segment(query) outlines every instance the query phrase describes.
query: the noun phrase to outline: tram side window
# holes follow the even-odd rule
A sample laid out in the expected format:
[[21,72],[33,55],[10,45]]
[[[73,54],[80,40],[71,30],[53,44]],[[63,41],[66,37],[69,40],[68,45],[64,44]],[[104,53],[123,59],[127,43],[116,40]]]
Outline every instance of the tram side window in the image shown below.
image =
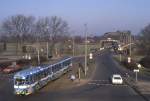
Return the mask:
[[31,78],[32,83],[34,83],[34,75],[32,73]]
[[48,68],[48,74],[51,74],[51,69],[53,67]]
[[41,78],[40,72],[37,73],[38,80],[42,79]]
[[59,71],[58,70],[58,66],[57,65],[53,66],[55,67],[55,72]]
[[59,64],[61,63],[57,64],[57,70],[58,72],[61,68],[61,64]]
[[52,68],[52,72],[54,72],[54,73],[58,71],[62,68],[61,63],[59,64],[53,65]]
[[63,68],[63,63],[61,62],[60,66],[61,64],[61,68]]
[[41,72],[41,78],[45,77],[44,76],[44,74],[42,70]]
[[35,76],[35,81],[39,80],[38,79],[38,73],[36,73]]
[[42,72],[44,72],[44,77],[48,76],[47,75],[47,69],[46,69]]
[[30,84],[30,79],[28,75],[26,78],[26,84]]
[[47,71],[47,75],[51,74],[50,68],[48,68]]
[[55,73],[57,70],[57,68],[55,64],[53,67],[53,72]]
[[52,72],[54,72],[54,66],[50,67],[52,68]]
[[66,66],[66,64],[67,63],[63,62],[63,66]]
[[34,83],[32,82],[32,78],[30,74],[28,78],[29,84],[30,84]]
[[68,66],[71,62],[71,60],[68,60],[67,63]]
[[55,65],[56,72],[59,70],[58,65],[59,64]]
[[59,67],[60,70],[62,67],[60,62]]
[[40,70],[39,74],[40,80],[42,77],[42,72]]
[[64,61],[63,65],[66,66],[68,66],[69,65],[69,61]]

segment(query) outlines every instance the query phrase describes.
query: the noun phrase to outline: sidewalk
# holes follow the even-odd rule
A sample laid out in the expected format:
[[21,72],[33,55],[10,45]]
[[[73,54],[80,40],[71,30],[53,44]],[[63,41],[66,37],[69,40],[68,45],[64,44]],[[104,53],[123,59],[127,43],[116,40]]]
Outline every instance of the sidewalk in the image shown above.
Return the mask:
[[[150,81],[138,81],[135,85],[139,91],[143,94],[149,94],[150,95]],[[149,97],[150,97],[150,96],[149,96]]]
[[114,61],[115,63],[120,70],[124,72],[126,72],[131,76],[129,78],[125,78],[125,82],[131,87],[133,88],[135,92],[137,92],[140,96],[144,97],[142,98],[146,100],[144,101],[150,101],[150,80],[149,79],[150,77],[148,77],[145,75],[140,74],[142,73],[138,73],[138,79],[139,79],[137,83],[135,80],[135,73],[134,75],[133,71],[126,69],[123,65],[119,64],[119,62],[115,60]]
[[136,82],[132,77],[128,77],[130,78],[126,78],[125,81],[130,87],[134,89],[134,91],[140,95],[142,97],[144,97],[142,98],[146,101],[150,101],[150,81],[141,81],[141,80]]

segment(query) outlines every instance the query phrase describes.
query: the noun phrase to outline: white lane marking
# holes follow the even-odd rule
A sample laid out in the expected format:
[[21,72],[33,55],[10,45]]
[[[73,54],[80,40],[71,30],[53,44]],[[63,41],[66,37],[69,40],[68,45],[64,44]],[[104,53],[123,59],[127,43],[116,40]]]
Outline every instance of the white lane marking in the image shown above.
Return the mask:
[[103,84],[90,82],[87,84],[91,85],[104,86],[127,86],[129,85],[121,84],[123,85],[119,85],[107,84]]
[[89,80],[91,81],[95,81],[98,82],[96,81],[105,82],[109,82],[109,80]]

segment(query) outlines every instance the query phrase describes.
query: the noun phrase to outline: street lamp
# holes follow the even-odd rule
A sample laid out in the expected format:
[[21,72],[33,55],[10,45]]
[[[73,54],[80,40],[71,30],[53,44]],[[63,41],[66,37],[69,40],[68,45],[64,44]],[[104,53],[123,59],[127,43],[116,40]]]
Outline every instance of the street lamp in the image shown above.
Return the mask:
[[[47,56],[47,61],[49,58],[49,41],[48,43],[49,39],[49,36],[48,38],[48,42],[47,40],[46,46]],[[47,33],[48,35],[48,31],[49,27],[50,26],[46,25],[45,30]]]
[[137,76],[137,75],[139,71],[139,69],[135,69],[133,70],[135,73],[135,77],[136,83],[138,81]]
[[139,69],[142,68],[141,64],[138,64],[137,66]]
[[75,45],[74,36],[72,36],[73,43],[73,47],[72,52],[73,50],[73,57],[75,54],[75,49],[74,51]]
[[131,56],[131,50],[132,52],[131,47],[131,32],[130,34],[130,38],[129,36],[130,40],[130,58]]
[[83,25],[85,26],[85,77],[87,73],[87,24]]
[[121,51],[123,50],[120,44],[118,49],[120,53],[120,63],[122,60]]

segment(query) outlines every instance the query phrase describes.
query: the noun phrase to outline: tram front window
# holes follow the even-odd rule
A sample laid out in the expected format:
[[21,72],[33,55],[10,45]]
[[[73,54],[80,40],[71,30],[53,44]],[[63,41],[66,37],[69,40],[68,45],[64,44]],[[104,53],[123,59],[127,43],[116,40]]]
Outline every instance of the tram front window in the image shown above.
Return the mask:
[[25,80],[24,79],[20,79],[16,78],[15,82],[16,83],[14,84],[19,86],[20,85],[24,85],[25,84]]

